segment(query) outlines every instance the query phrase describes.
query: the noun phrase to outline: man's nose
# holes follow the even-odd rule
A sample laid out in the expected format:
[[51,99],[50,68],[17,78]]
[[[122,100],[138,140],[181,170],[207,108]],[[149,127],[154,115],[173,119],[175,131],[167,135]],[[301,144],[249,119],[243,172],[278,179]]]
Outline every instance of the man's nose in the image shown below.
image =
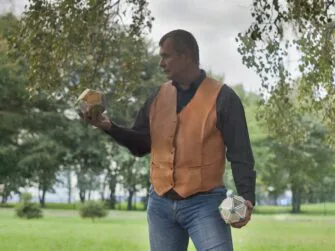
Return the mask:
[[164,59],[160,59],[159,65],[162,69],[163,68],[165,67],[165,63]]

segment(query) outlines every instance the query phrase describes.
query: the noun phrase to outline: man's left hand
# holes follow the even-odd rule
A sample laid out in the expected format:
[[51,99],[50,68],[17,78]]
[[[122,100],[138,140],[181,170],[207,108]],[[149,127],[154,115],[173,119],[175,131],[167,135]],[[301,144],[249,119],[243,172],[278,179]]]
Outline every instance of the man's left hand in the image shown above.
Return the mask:
[[232,227],[237,228],[241,228],[247,224],[251,219],[251,215],[253,210],[253,203],[252,205],[251,201],[246,200],[245,203],[245,204],[247,207],[247,211],[245,219],[242,221],[234,223],[231,224]]

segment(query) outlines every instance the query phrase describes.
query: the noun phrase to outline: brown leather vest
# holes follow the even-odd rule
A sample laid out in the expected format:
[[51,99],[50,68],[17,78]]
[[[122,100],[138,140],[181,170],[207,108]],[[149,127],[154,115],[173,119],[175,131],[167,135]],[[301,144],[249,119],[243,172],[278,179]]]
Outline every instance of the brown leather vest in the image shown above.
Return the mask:
[[221,133],[216,126],[217,119],[216,112],[216,100],[222,84],[213,79],[207,77],[200,85],[193,98],[178,115],[176,111],[177,97],[177,91],[171,81],[163,84],[150,109],[151,152],[150,179],[156,192],[161,196],[172,188],[182,197],[187,197],[198,192],[207,191],[216,187],[223,185],[223,179],[225,159],[225,147],[223,138]]

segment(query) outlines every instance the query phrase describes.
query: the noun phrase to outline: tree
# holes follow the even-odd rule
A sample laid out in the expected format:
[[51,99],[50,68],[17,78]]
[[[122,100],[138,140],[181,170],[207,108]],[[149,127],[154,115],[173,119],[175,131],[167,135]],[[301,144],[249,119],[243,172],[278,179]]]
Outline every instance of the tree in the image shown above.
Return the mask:
[[12,192],[17,193],[19,188],[25,181],[17,174],[21,172],[17,167],[17,162],[19,159],[20,154],[19,147],[19,140],[20,130],[23,126],[26,118],[27,104],[24,103],[25,98],[29,96],[24,92],[24,85],[25,81],[22,75],[22,69],[17,63],[10,63],[7,55],[8,51],[8,44],[6,39],[1,34],[3,32],[2,28],[11,26],[7,19],[7,16],[3,17],[0,17],[0,119],[2,121],[0,124],[0,184],[4,184],[4,190],[2,194],[2,202],[5,203]]
[[[296,80],[295,86],[289,88],[283,84],[276,87],[275,91],[286,93],[287,98],[283,99],[279,99],[276,95],[270,97],[262,109],[270,110],[273,112],[261,112],[261,120],[268,134],[272,138],[270,147],[275,155],[275,166],[271,165],[267,168],[273,167],[278,170],[286,170],[287,177],[284,172],[279,179],[287,178],[293,196],[292,201],[292,212],[299,213],[301,209],[300,207],[306,193],[310,187],[322,181],[322,179],[330,174],[333,153],[327,144],[325,144],[327,130],[321,125],[320,118],[316,113],[303,113],[299,108],[299,104],[295,99],[300,82]],[[289,114],[284,117],[283,114]],[[281,88],[284,90],[277,90]]]
[[[287,180],[292,193],[292,212],[297,213],[301,212],[301,205],[308,197],[308,193],[312,187],[314,187],[321,183],[324,178],[331,174],[332,153],[328,147],[323,144],[322,139],[325,135],[316,126],[318,125],[313,124],[310,129],[312,132],[308,139],[304,144],[295,144],[289,145],[277,142],[273,146],[273,148],[276,153],[276,161],[281,170],[285,170],[288,175]],[[312,119],[301,124],[301,126],[307,127],[313,123]],[[278,179],[282,179],[280,172],[275,174]]]
[[[115,209],[116,203],[116,187],[120,179],[120,167],[114,159],[114,158],[118,153],[120,149],[120,147],[114,142],[107,145],[108,159],[110,164],[105,170],[105,178],[103,182],[103,188],[108,187],[109,191],[109,194],[107,199],[107,203],[106,203],[110,209]],[[103,191],[104,193],[104,188]]]
[[[272,113],[259,112],[258,102],[262,98],[253,93],[249,93],[244,90],[242,85],[233,86],[233,88],[240,98],[245,108],[245,113],[255,160],[255,168],[257,172],[256,197],[259,204],[263,200],[270,199],[275,204],[278,197],[287,189],[291,189],[293,193],[292,212],[300,212],[300,204],[307,200],[311,191],[322,191],[321,187],[331,179],[333,166],[333,153],[329,147],[325,144],[325,139],[327,132],[324,127],[320,124],[320,119],[316,114],[310,113],[302,113],[296,100],[297,86],[288,90],[288,98],[284,100],[274,100],[276,96],[269,97],[266,105],[271,106]],[[225,179],[227,187],[234,188],[232,176],[228,165]],[[284,110],[289,116],[279,116]],[[301,84],[297,80],[294,85]],[[262,110],[270,108],[262,106]],[[300,137],[293,137],[294,133]]]
[[[140,80],[134,87],[130,97],[126,96],[118,98],[118,102],[110,102],[107,111],[110,117],[114,123],[127,127],[131,127],[138,112],[150,95],[154,93],[165,80],[165,77],[159,69],[159,56],[154,53],[155,48],[149,40],[146,44],[145,60],[143,62],[143,71]],[[112,206],[115,204],[115,198],[114,196],[116,184],[119,180],[128,190],[128,208],[132,208],[132,195],[140,188],[145,188],[149,193],[149,163],[147,157],[143,159],[134,158],[127,149],[118,146],[116,142],[114,142],[111,148],[112,160],[115,162],[116,166],[111,166],[108,172],[108,182],[111,193],[109,199]],[[122,181],[116,178],[118,176],[122,177]],[[145,200],[143,204],[147,204]]]
[[[109,186],[115,190],[117,170],[108,169],[113,160],[107,157],[106,146],[112,142],[107,142],[100,132],[82,125],[76,118],[64,116],[70,106],[73,114],[73,100],[66,97],[68,89],[75,91],[84,87],[99,88],[110,94],[115,102],[120,101],[129,112],[129,117],[134,118],[136,105],[143,103],[153,84],[157,85],[162,82],[160,76],[158,81],[157,74],[158,56],[153,56],[142,36],[146,27],[150,27],[150,18],[145,1],[118,1],[112,6],[112,1],[59,1],[51,2],[32,0],[21,20],[13,25],[0,25],[9,40],[9,51],[13,61],[7,58],[7,40],[4,40],[4,63],[6,67],[19,66],[10,71],[10,77],[3,73],[4,88],[2,92],[3,96],[0,113],[5,122],[0,126],[4,135],[0,153],[7,158],[1,159],[0,180],[8,180],[5,191],[11,188],[10,184],[15,184],[19,187],[25,186],[27,181],[36,182],[37,177],[28,176],[27,169],[43,173],[43,167],[39,164],[44,160],[51,161],[46,138],[52,144],[65,147],[66,155],[58,165],[52,165],[49,183],[55,181],[55,174],[61,171],[71,169],[77,174],[82,202],[93,188],[91,181],[102,173],[104,169],[109,170],[108,175]],[[122,15],[112,15],[113,9],[121,11],[123,7],[129,9],[134,18],[132,25],[113,25]],[[34,83],[30,88],[30,100],[26,87],[29,87],[27,83]],[[43,185],[40,198],[44,201],[45,190]],[[105,15],[101,17],[102,6],[106,6]],[[16,177],[22,177],[23,183],[17,182]],[[21,152],[22,156],[18,157],[13,151]],[[88,18],[83,24],[81,17]],[[44,145],[46,151],[41,151]],[[104,59],[98,58],[103,54]],[[22,160],[18,166],[18,159]]]
[[[49,181],[45,181],[48,177],[44,177],[44,182],[37,173],[36,166],[40,166],[41,161],[51,161],[52,157],[46,155],[53,151],[42,139],[51,140],[51,147],[57,145],[52,139],[54,133],[65,125],[62,113],[64,109],[64,102],[61,100],[50,100],[45,93],[41,92],[33,99],[29,99],[29,94],[26,89],[27,80],[25,74],[27,69],[21,60],[13,61],[7,56],[10,50],[7,39],[11,37],[19,22],[13,15],[10,14],[0,17],[0,37],[0,91],[1,95],[0,110],[0,117],[3,122],[0,126],[0,155],[2,155],[0,166],[0,182],[5,182],[5,189],[1,200],[5,202],[12,192],[19,193],[19,188],[24,186],[29,182],[39,182],[41,190],[41,204],[44,204],[44,198],[46,191],[50,189],[54,175],[51,176]],[[57,167],[53,167],[48,172],[52,170],[56,171]],[[30,171],[34,172],[35,176],[31,176]]]
[[20,155],[17,147],[10,145],[7,146],[0,144],[0,183],[4,186],[0,194],[1,198],[1,203],[6,203],[8,199],[12,193],[19,193],[19,188],[25,184],[25,179],[21,175],[22,173],[20,169],[17,165],[18,160]]
[[254,93],[245,91],[242,85],[238,85],[233,88],[237,92],[243,103],[245,108],[246,119],[248,124],[249,133],[255,161],[255,168],[257,172],[256,187],[256,199],[260,205],[262,201],[270,199],[275,204],[277,203],[277,199],[287,188],[287,173],[284,169],[280,168],[280,164],[275,159],[275,152],[272,147],[275,139],[271,138],[269,134],[265,129],[264,121],[256,119],[259,109],[258,105],[260,100],[260,97]]
[[[240,33],[236,39],[239,45],[238,51],[242,56],[243,63],[248,67],[256,70],[262,81],[263,93],[265,102],[270,95],[276,96],[274,103],[262,112],[273,113],[271,107],[279,105],[279,100],[285,100],[288,95],[287,89],[293,86],[295,81],[285,61],[290,61],[290,51],[296,51],[297,63],[301,76],[301,83],[298,88],[296,97],[299,101],[301,108],[308,111],[320,112],[323,123],[328,127],[330,134],[329,139],[334,146],[335,125],[333,122],[335,118],[335,87],[334,82],[335,42],[335,29],[334,10],[335,4],[334,0],[310,1],[291,0],[281,1],[254,0],[251,14],[254,20],[246,32]],[[287,115],[286,111],[278,114],[277,119],[282,119]],[[292,134],[296,139],[300,136]],[[279,84],[283,88],[276,88]]]
[[57,181],[57,175],[65,153],[65,149],[53,140],[47,137],[40,135],[34,135],[25,140],[20,149],[24,153],[18,164],[21,170],[25,170],[25,177],[29,179],[30,184],[37,184],[39,192],[39,199],[41,207],[45,207],[45,196],[48,191],[53,192],[53,187]]
[[123,186],[128,192],[127,210],[132,210],[133,208],[132,204],[133,200],[133,196],[142,188],[146,188],[146,182],[144,181],[148,179],[148,172],[149,162],[147,158],[141,158],[135,157],[130,154],[120,147],[120,150],[118,155],[114,157],[114,159],[120,167],[119,176],[120,174],[120,182]]
[[[63,95],[69,90],[74,91],[88,87],[96,89],[112,90],[115,95],[119,97],[125,95],[137,83],[142,71],[142,56],[145,49],[143,45],[143,34],[150,29],[152,19],[145,0],[119,0],[115,1],[105,0],[98,1],[80,0],[76,1],[70,0],[51,1],[31,0],[21,19],[15,35],[10,37],[11,53],[14,59],[23,57],[25,63],[29,69],[28,73],[30,93],[33,95],[41,90],[47,90],[49,94],[56,93]],[[131,17],[131,23],[126,25],[122,20]]]
[[88,194],[98,188],[98,176],[103,173],[103,170],[107,169],[109,165],[108,153],[106,149],[107,139],[101,132],[82,122],[77,119],[73,119],[69,122],[69,126],[58,135],[59,141],[66,147],[67,151],[63,165],[67,168],[71,167],[72,171],[76,174],[80,200],[83,202],[86,200]]
[[[70,204],[72,203],[73,189],[73,180],[72,182],[73,170],[74,170],[73,166],[69,165],[65,166],[61,166],[61,170],[62,176],[61,180],[62,180],[63,187],[67,189],[67,194],[68,200],[67,198],[67,203]],[[64,158],[64,165],[66,162],[66,158]]]

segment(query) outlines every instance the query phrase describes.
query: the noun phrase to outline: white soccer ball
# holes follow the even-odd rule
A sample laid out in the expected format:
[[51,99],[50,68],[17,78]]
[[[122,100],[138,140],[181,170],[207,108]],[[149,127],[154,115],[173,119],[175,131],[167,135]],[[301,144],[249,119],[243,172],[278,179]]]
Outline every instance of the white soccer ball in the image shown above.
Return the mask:
[[228,224],[236,223],[245,219],[247,212],[247,206],[245,205],[245,201],[241,196],[233,195],[229,195],[227,198],[222,201],[219,207],[219,209],[222,219]]

